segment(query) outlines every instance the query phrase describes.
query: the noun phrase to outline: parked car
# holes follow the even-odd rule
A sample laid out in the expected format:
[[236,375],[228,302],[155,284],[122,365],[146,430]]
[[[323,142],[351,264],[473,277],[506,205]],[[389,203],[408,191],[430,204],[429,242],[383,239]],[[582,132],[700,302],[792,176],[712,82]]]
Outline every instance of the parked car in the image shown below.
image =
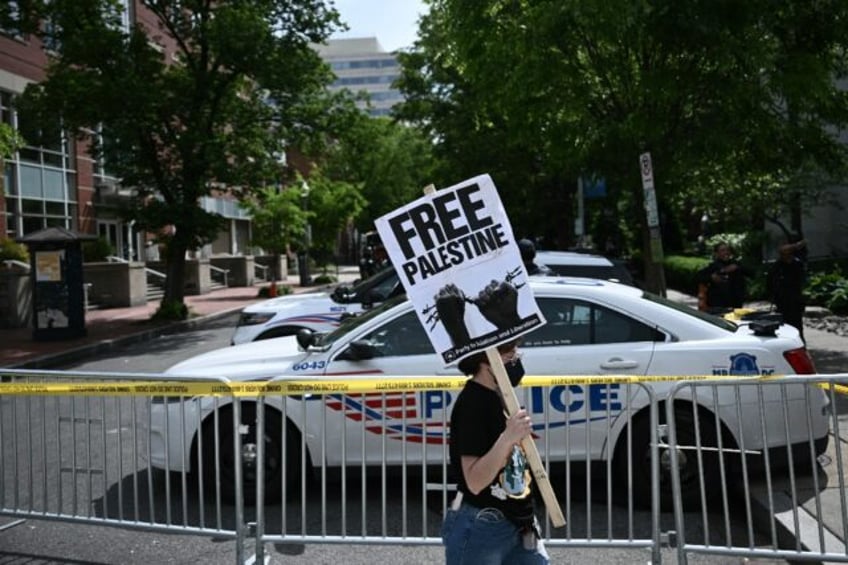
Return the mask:
[[633,278],[624,261],[612,259],[599,255],[569,251],[537,251],[535,259],[537,263],[543,264],[550,268],[554,275],[576,277],[585,277],[602,279],[614,281],[629,285],[636,286]]
[[392,297],[403,293],[403,288],[393,268],[389,266],[374,275],[351,286],[343,285],[337,286],[332,292],[314,292],[273,298],[247,307],[241,312],[234,334],[231,339],[231,345],[297,334],[302,329],[317,332],[326,332],[336,328],[343,317],[359,312]]
[[[534,277],[528,282],[548,323],[521,338],[527,375],[658,375],[811,374],[816,371],[796,329],[786,325],[772,325],[771,332],[756,331],[746,323],[739,325],[626,285],[593,279]],[[277,376],[338,379],[386,375],[431,376],[459,374],[455,365],[442,366],[411,304],[402,296],[397,296],[344,322],[331,332],[270,339],[209,352],[181,362],[166,372],[184,378],[223,376],[239,381],[262,380]],[[380,412],[379,406],[366,406],[359,396],[267,397],[267,408],[278,434],[283,417],[287,418],[287,444],[299,448],[303,440],[309,461],[322,461],[330,467],[344,465],[340,428],[328,424],[327,411],[341,410],[347,418],[367,418],[366,465],[413,463],[422,452],[402,453],[404,441],[385,441],[384,435],[413,442],[439,443],[455,391],[410,394],[410,411]],[[624,385],[576,385],[530,388],[528,404],[539,443],[548,442],[552,461],[612,460],[619,480],[625,480],[627,467],[617,455],[627,443],[625,429],[630,425],[634,462],[648,460],[650,431],[645,394],[627,400]],[[191,471],[196,455],[198,434],[211,434],[214,405],[227,400],[197,397],[189,399],[162,399],[152,406],[150,451],[154,467]],[[801,455],[810,453],[807,437],[815,438],[817,454],[823,452],[828,440],[827,399],[819,389],[813,388],[812,409],[798,399],[810,392],[806,385],[790,385],[789,425],[778,408],[765,413],[770,448],[786,447],[784,428]],[[729,402],[718,412],[727,434],[723,445],[739,445],[743,434],[746,450],[764,449],[757,408],[736,411]],[[297,477],[299,454],[281,452],[281,444],[268,429],[265,434],[270,464],[266,465],[267,488],[279,490],[284,461],[296,466],[287,477]],[[681,457],[683,493],[687,500],[696,500],[699,494],[695,457]],[[633,493],[644,502],[650,491],[649,465],[633,465]],[[679,417],[678,438],[692,442],[693,412],[691,405]],[[244,421],[250,430],[244,438],[248,452],[255,452],[256,425],[246,416]],[[715,418],[707,418],[708,407],[700,406],[701,430],[715,429]],[[660,399],[670,391],[671,382],[652,382],[652,388]],[[706,481],[712,488],[721,483],[717,468],[708,467]],[[763,387],[767,401],[781,402],[777,387]],[[577,439],[590,437],[585,422],[592,422],[591,445],[583,452]],[[220,428],[220,445],[232,445],[230,428]],[[560,440],[566,428],[575,439],[568,449]],[[428,463],[436,463],[442,451],[436,448],[427,453]],[[747,402],[756,402],[754,387],[746,387]],[[167,422],[185,422],[184,435],[180,427],[167,427]],[[325,431],[328,443],[322,450],[320,438]],[[244,471],[247,483],[254,474]]]
[[[384,268],[372,277],[365,279],[351,287],[338,287],[332,292],[302,294],[271,299],[246,307],[242,312],[231,340],[232,345],[295,334],[302,329],[317,332],[331,331],[337,327],[342,317],[359,312],[403,292],[402,286],[392,266]],[[617,263],[602,256],[574,252],[542,251],[537,253],[536,261],[549,266],[555,275],[606,279],[633,285],[633,280],[623,263]]]

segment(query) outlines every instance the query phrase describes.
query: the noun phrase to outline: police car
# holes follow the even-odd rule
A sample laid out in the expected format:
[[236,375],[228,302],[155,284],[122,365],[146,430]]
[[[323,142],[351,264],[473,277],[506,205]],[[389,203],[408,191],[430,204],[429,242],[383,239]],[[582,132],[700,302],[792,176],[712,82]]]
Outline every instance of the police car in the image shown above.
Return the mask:
[[[344,316],[357,313],[396,295],[403,293],[403,288],[394,269],[390,266],[352,286],[339,286],[332,292],[320,292],[274,298],[246,307],[242,312],[231,340],[233,345],[283,336],[294,335],[303,329],[315,332],[329,332],[337,327]],[[554,274],[573,277],[589,277],[613,280],[627,284],[634,284],[631,276],[625,267],[602,256],[583,253],[559,251],[539,251],[536,256],[536,261],[549,266]]]
[[[783,324],[770,335],[759,335],[747,324],[736,324],[623,284],[593,279],[537,277],[528,282],[548,323],[521,338],[527,375],[752,375],[816,373],[812,362],[796,329]],[[240,382],[281,376],[337,379],[403,375],[417,376],[459,375],[455,366],[441,364],[410,302],[401,295],[342,323],[333,332],[265,340],[212,351],[181,362],[167,371],[175,377],[226,377]],[[288,478],[296,477],[302,461],[297,452],[281,453],[283,442],[276,439],[286,419],[287,445],[299,448],[303,440],[309,462],[323,461],[329,467],[344,465],[343,430],[333,426],[330,412],[369,422],[363,433],[367,465],[415,463],[422,451],[404,448],[403,442],[439,443],[456,390],[400,393],[409,410],[385,409],[363,402],[361,395],[268,396],[266,412],[270,427],[265,436],[267,489],[279,489],[284,462],[290,464]],[[629,407],[624,384],[585,385],[523,388],[539,445],[546,444],[548,460],[612,459],[629,440],[639,462],[648,453],[650,437],[645,396],[632,395]],[[212,439],[214,407],[227,399],[160,399],[151,406],[151,462],[155,467],[190,471],[197,460],[197,434],[204,434],[203,445],[233,445],[230,428],[222,425],[218,442]],[[817,454],[825,449],[828,436],[827,399],[818,389],[790,384],[789,426],[777,407],[765,414],[770,449],[786,445],[784,428],[792,443],[809,456],[808,438],[814,438]],[[753,451],[764,448],[757,409],[735,411],[732,404],[718,414],[728,435],[723,445],[736,444]],[[682,458],[684,498],[698,499],[699,483],[691,468],[695,458]],[[633,493],[645,497],[651,492],[648,465],[633,465]],[[244,453],[256,453],[254,411],[249,402],[242,415],[250,430],[244,437]],[[591,438],[589,448],[578,448],[576,439],[568,448],[562,440],[565,425],[574,438]],[[678,437],[692,437],[692,409],[682,411],[682,422],[689,413],[689,433],[678,426]],[[444,453],[438,448],[425,451],[429,463],[437,464]],[[660,398],[669,391],[670,383],[654,382],[651,386]],[[703,431],[715,426],[714,417],[700,423]],[[744,387],[772,394],[777,387]],[[708,485],[719,485],[720,477],[705,477]],[[247,469],[244,474],[247,484],[254,475]],[[615,464],[618,473],[626,473],[626,466]],[[232,466],[222,465],[222,473],[231,472]],[[184,427],[166,425],[181,421]],[[320,444],[323,432],[328,444]],[[588,421],[593,433],[584,430]],[[202,467],[215,467],[211,460]]]
[[388,266],[376,274],[351,286],[340,285],[331,292],[317,292],[273,298],[247,307],[241,312],[237,326],[231,340],[232,345],[273,338],[294,335],[304,329],[314,332],[327,332],[336,328],[343,317],[357,313],[389,298],[403,293],[403,288],[393,268]]

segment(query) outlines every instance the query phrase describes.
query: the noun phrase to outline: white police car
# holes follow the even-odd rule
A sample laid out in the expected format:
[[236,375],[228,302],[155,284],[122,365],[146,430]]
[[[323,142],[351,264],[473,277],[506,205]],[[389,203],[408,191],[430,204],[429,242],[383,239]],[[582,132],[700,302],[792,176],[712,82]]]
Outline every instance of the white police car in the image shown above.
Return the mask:
[[[538,277],[529,280],[547,324],[521,338],[527,375],[656,375],[813,374],[815,368],[795,328],[783,324],[772,336],[757,335],[747,324],[735,324],[623,284],[591,279]],[[184,361],[167,370],[172,377],[226,377],[240,382],[282,376],[336,379],[402,375],[458,375],[456,366],[442,366],[409,301],[399,296],[346,321],[331,333],[284,337],[220,349]],[[336,427],[334,413],[369,423],[354,444],[364,440],[366,465],[415,463],[422,451],[404,448],[404,437],[410,445],[443,441],[442,431],[456,391],[402,392],[410,410],[380,410],[380,404],[369,405],[358,395],[267,397],[265,442],[267,489],[279,489],[283,464],[288,461],[288,479],[296,477],[301,463],[298,450],[283,453],[278,435],[285,419],[288,446],[299,448],[303,440],[309,462],[323,461],[329,468],[344,464],[341,434],[352,433]],[[645,395],[633,395],[628,403],[625,385],[577,385],[538,387],[523,390],[540,444],[546,444],[548,460],[612,459],[629,440],[640,464],[633,465],[633,494],[645,497],[651,492],[648,465],[642,465],[650,440]],[[203,445],[232,445],[231,426],[221,426],[219,441],[214,441],[213,407],[227,399],[160,399],[151,406],[151,465],[172,470],[190,470],[197,460],[198,431],[204,435]],[[789,426],[781,409],[770,409],[765,415],[769,448],[800,445],[799,453],[809,455],[808,438],[814,438],[817,454],[826,448],[828,435],[827,400],[820,390],[802,385],[789,385]],[[765,448],[757,409],[736,411],[731,404],[718,412],[727,434],[723,445],[744,445],[749,451]],[[246,453],[256,453],[254,409],[249,401],[243,411],[243,421],[251,430],[244,437]],[[683,457],[683,496],[696,501],[699,483]],[[693,441],[691,404],[685,431],[678,424],[678,435]],[[669,391],[670,383],[654,382],[651,387],[660,398]],[[429,463],[441,462],[442,449],[425,451]],[[579,448],[577,439],[590,437],[584,426],[591,421],[591,446]],[[708,434],[716,419],[707,418],[700,428]],[[568,448],[562,434],[567,429],[575,440]],[[745,387],[749,390],[763,388],[767,396],[780,387]],[[718,476],[704,478],[713,486],[720,483]],[[232,465],[224,464],[221,473],[232,473]],[[246,469],[244,475],[248,486],[253,474]],[[626,473],[626,466],[614,464],[618,472]],[[214,468],[213,461],[204,461],[203,468]],[[184,422],[184,429],[167,423]],[[624,433],[629,421],[632,434]],[[328,444],[320,444],[325,432]]]
[[[352,286],[339,286],[332,293],[320,292],[274,298],[246,307],[242,312],[231,340],[232,345],[296,334],[303,328],[317,333],[331,331],[338,326],[342,317],[359,312],[385,300],[404,292],[396,273],[391,266]],[[583,253],[556,251],[539,251],[536,256],[536,261],[549,266],[555,275],[575,277],[588,277],[611,280],[633,285],[633,279],[625,267],[602,256]]]
[[393,268],[389,267],[372,276],[351,286],[340,285],[331,292],[318,292],[278,297],[249,306],[242,310],[231,343],[235,345],[248,342],[293,335],[304,329],[314,332],[327,332],[336,328],[344,316],[357,313],[389,298],[403,293],[403,288]]

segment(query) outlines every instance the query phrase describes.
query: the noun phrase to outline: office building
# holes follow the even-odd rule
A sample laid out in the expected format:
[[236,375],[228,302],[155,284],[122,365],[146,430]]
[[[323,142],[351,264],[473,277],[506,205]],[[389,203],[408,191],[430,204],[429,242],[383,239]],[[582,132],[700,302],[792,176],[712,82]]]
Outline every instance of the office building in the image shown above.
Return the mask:
[[[391,86],[400,75],[400,68],[394,54],[385,52],[375,37],[343,39],[330,40],[327,44],[315,46],[324,61],[328,63],[337,77],[329,89],[335,91],[345,89],[355,92],[366,92],[370,99],[369,113],[373,116],[389,116],[392,106],[403,100],[401,93]],[[362,102],[361,107],[366,108],[366,103]]]

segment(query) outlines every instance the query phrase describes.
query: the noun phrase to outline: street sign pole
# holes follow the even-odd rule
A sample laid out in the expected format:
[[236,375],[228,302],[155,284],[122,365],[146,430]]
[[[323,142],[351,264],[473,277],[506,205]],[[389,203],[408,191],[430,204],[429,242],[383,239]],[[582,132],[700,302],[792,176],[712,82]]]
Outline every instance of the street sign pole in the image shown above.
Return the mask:
[[647,151],[639,156],[644,199],[644,204],[649,232],[650,260],[657,268],[659,280],[659,293],[664,296],[666,291],[664,272],[662,265],[664,256],[654,181],[651,156]]

